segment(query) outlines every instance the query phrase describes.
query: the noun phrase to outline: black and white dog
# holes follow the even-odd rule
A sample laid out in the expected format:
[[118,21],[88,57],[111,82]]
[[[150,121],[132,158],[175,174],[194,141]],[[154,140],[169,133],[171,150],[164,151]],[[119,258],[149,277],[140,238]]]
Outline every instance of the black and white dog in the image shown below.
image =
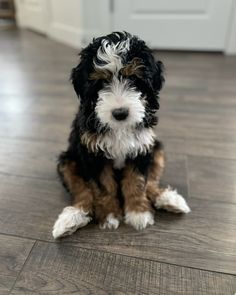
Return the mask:
[[59,158],[58,171],[65,186],[74,198],[73,205],[64,208],[54,225],[53,236],[57,238],[71,234],[94,219],[99,223],[101,228],[116,229],[124,216],[124,222],[138,229],[143,229],[147,226],[154,224],[153,207],[162,208],[174,212],[188,213],[190,210],[184,199],[174,190],[159,187],[159,182],[164,166],[164,156],[161,143],[157,141],[154,127],[157,123],[157,110],[159,109],[158,96],[164,81],[163,72],[163,64],[159,61],[155,61],[151,51],[144,42],[137,37],[125,32],[114,32],[114,33],[95,39],[80,53],[81,59],[79,65],[72,70],[71,79],[75,90],[80,100],[79,110],[73,122],[67,151],[62,153]]

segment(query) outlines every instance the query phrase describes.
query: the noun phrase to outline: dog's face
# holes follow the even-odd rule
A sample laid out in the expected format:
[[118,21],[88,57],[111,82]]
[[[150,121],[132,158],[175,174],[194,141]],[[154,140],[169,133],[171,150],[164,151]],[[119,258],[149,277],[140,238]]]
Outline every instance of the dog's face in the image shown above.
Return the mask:
[[162,63],[155,61],[150,49],[146,46],[144,42],[136,37],[124,32],[116,32],[107,36],[98,38],[81,52],[81,60],[78,66],[73,69],[71,77],[74,88],[80,100],[81,116],[81,127],[87,131],[99,133],[104,133],[110,130],[114,131],[129,128],[136,129],[151,127],[156,124],[157,120],[156,112],[159,107],[158,100],[158,95],[164,81],[162,67]]

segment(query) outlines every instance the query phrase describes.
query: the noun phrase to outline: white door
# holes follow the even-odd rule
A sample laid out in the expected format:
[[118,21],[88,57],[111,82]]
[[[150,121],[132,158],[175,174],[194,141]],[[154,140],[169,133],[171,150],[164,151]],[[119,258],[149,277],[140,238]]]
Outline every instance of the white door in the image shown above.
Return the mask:
[[145,40],[153,47],[167,49],[181,49],[204,50],[224,50],[226,42],[231,10],[233,6],[231,0],[114,0],[114,4],[113,11],[114,15],[113,22],[113,30],[125,30],[138,35]]

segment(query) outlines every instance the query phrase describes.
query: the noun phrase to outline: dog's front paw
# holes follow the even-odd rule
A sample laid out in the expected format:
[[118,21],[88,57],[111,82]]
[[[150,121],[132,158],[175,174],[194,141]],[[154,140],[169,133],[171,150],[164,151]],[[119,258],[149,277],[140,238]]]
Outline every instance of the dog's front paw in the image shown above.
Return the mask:
[[171,188],[167,188],[167,189],[163,191],[163,192],[160,196],[156,198],[155,207],[158,209],[162,208],[170,212],[179,213],[189,213],[191,210],[185,200],[176,190],[172,190]]
[[113,213],[110,213],[106,218],[104,222],[101,225],[100,223],[100,228],[103,229],[117,229],[119,225],[119,219],[115,217]]
[[136,229],[137,230],[141,230],[145,228],[149,225],[153,225],[154,223],[154,218],[152,213],[148,211],[144,212],[127,211],[125,215],[125,223],[130,225]]
[[69,235],[70,235],[76,231],[77,229],[82,227],[86,225],[91,221],[91,217],[86,214],[83,210],[76,208],[72,206],[69,206],[64,208],[62,212],[58,217],[53,227],[53,229],[52,234],[55,239]]

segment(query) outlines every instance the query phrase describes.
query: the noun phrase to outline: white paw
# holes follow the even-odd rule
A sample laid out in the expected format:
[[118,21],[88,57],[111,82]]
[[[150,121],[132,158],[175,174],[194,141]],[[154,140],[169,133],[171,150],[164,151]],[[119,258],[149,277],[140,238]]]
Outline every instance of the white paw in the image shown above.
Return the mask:
[[172,190],[171,188],[167,188],[161,195],[161,196],[156,199],[155,207],[159,209],[160,208],[162,208],[168,211],[178,213],[189,213],[191,210],[187,204],[185,200],[176,190]]
[[100,228],[103,229],[117,229],[119,225],[119,220],[115,217],[113,213],[110,213],[106,218],[105,222],[102,224],[100,224]]
[[91,221],[91,217],[88,216],[83,210],[70,206],[64,208],[62,212],[58,217],[53,227],[53,229],[52,234],[55,239],[65,236],[70,235],[76,231],[77,229],[82,227],[86,225]]
[[140,230],[145,228],[149,225],[153,225],[154,223],[154,218],[152,213],[148,211],[144,212],[140,212],[128,211],[125,216],[125,223],[130,225],[134,227],[136,230]]

